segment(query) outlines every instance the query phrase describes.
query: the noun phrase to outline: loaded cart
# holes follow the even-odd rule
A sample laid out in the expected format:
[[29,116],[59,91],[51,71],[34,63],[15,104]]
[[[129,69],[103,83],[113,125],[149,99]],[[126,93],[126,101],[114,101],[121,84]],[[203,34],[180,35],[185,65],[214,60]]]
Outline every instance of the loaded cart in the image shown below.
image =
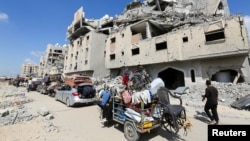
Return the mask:
[[[182,105],[182,101],[180,97],[174,94],[164,87],[164,82],[158,79],[151,83],[151,88],[145,88],[138,90],[133,90],[125,89],[115,95],[111,91],[113,105],[112,109],[113,115],[113,121],[123,125],[124,133],[125,138],[129,141],[135,141],[139,140],[141,133],[149,133],[158,131],[162,126],[167,131],[174,134],[177,134],[181,128],[185,129],[190,128],[191,124],[186,119],[186,113],[185,109]],[[171,104],[169,96],[180,99],[180,104]]]
[[[149,116],[151,115],[150,113],[152,110],[152,105],[155,105],[153,104],[145,105],[142,99],[140,103],[141,104],[136,105],[139,107],[134,106],[134,108],[133,109],[132,105],[127,105],[122,102],[122,100],[117,100],[117,98],[114,98],[113,105],[113,121],[117,122],[124,125],[124,135],[128,141],[135,141],[139,139],[141,133],[151,132],[152,131],[157,130],[160,128],[161,124],[160,118]],[[137,109],[137,111],[133,110],[136,109]]]

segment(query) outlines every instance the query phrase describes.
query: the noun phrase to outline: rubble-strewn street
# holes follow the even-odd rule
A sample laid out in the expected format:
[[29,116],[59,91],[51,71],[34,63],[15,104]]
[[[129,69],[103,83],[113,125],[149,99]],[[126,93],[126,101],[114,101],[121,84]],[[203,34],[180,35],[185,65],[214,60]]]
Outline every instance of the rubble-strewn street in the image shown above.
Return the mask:
[[[41,141],[39,140],[56,141],[54,140],[66,141],[71,140],[78,141],[87,140],[85,141],[100,140],[109,141],[124,140],[123,131],[123,126],[116,127],[103,127],[98,118],[98,109],[96,105],[92,105],[75,107],[70,108],[48,96],[34,91],[27,93],[25,88],[23,87],[16,88],[16,87],[1,83],[0,90],[0,138],[4,141],[22,141],[33,140]],[[199,141],[207,140],[207,118],[203,111],[204,102],[201,102],[201,98],[200,95],[204,93],[205,84],[201,84],[190,87],[187,94],[183,95],[183,101],[187,111],[187,115],[192,124],[192,128],[185,137],[183,129],[179,132],[179,136],[175,136],[171,135],[162,129],[156,134],[146,134],[141,135],[141,140],[159,141],[166,140],[201,140]],[[220,118],[220,124],[249,124],[250,118],[250,112],[243,110],[237,110],[229,106],[230,103],[236,99],[249,93],[250,88],[249,84],[236,84],[238,85],[217,83],[212,83],[218,88],[220,95],[220,100],[218,110]]]

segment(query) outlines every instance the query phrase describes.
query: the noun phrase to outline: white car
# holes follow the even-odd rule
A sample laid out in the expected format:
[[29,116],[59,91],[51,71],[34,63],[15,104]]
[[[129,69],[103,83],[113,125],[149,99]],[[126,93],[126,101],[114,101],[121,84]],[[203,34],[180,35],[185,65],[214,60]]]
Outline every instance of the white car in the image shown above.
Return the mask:
[[81,104],[92,104],[96,102],[96,90],[92,84],[90,83],[82,83],[75,87],[73,87],[67,84],[65,84],[56,91],[55,100],[60,101],[64,103],[68,106],[73,106]]

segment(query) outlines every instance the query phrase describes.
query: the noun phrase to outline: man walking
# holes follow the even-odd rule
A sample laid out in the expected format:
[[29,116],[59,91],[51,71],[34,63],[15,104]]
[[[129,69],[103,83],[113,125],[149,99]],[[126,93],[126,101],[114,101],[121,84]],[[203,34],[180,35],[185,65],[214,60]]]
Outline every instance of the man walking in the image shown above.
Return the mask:
[[[210,80],[206,80],[206,84],[207,88],[205,90],[205,95],[202,95],[202,101],[204,101],[206,97],[207,99],[206,103],[204,109],[204,110],[209,118],[211,119],[210,124],[215,124],[216,126],[219,122],[219,119],[217,110],[218,100],[218,90],[214,87],[211,85],[211,81]],[[210,112],[211,109],[212,115]]]
[[50,82],[50,78],[48,74],[46,73],[43,80],[46,86],[49,86]]

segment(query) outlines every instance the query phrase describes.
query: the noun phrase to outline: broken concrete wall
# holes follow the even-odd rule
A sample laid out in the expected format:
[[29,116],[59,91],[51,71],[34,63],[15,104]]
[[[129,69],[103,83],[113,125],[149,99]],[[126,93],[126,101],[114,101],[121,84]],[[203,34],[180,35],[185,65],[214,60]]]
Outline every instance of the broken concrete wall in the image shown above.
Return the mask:
[[[115,59],[106,58],[106,63],[108,68],[114,68],[123,66],[126,61],[126,65],[132,66],[140,64],[145,64],[167,62],[190,60],[196,59],[200,59],[210,57],[215,57],[227,55],[232,55],[243,54],[247,55],[249,51],[249,46],[246,41],[247,39],[246,30],[242,27],[240,25],[239,17],[235,16],[228,19],[217,21],[210,23],[205,23],[200,25],[183,27],[181,29],[151,38],[145,38],[144,40],[140,40],[138,43],[134,43],[134,38],[133,31],[138,33],[134,34],[137,35],[141,32],[143,32],[148,29],[142,27],[133,25],[127,26],[121,32],[114,34],[107,39],[107,55],[111,54],[110,53],[111,39],[116,38],[115,44],[116,48],[112,47],[112,54],[115,54]],[[137,48],[138,52],[133,53]]]
[[89,32],[84,35],[79,37],[76,39],[71,41],[72,43],[69,48],[67,57],[65,59],[65,69],[64,73],[67,75],[68,74],[72,74],[77,73],[94,77],[102,77],[106,76],[109,72],[106,68],[104,62],[104,55],[105,45],[106,35],[100,33],[96,33],[94,30]]
[[[221,81],[218,79],[212,77],[217,77],[212,75],[215,75],[219,72],[227,72],[227,73],[231,72],[228,77],[227,80],[230,80],[230,82],[233,82],[236,76],[236,72],[237,73],[239,73],[243,80],[247,82],[249,82],[250,69],[248,59],[247,61],[246,57],[238,56],[233,56],[229,57],[219,58],[205,60],[201,61],[201,66],[202,78],[212,79],[212,78],[219,82]],[[235,73],[233,73],[234,71]]]
[[39,76],[42,77],[43,77],[45,73],[50,74],[59,74],[63,73],[64,60],[65,54],[67,51],[67,45],[61,46],[60,47],[57,43],[56,45],[48,44],[46,49],[45,56],[40,58],[40,68]]
[[[192,85],[199,81],[202,81],[206,79],[212,79],[220,81],[224,80],[217,79],[223,76],[215,73],[217,72],[228,70],[229,76],[227,77],[236,77],[235,74],[239,73],[241,77],[239,82],[243,80],[249,82],[249,64],[248,59],[249,47],[246,30],[239,16],[233,16],[227,18],[193,26],[184,26],[174,31],[150,38],[146,34],[146,38],[141,38],[139,41],[135,42],[135,37],[141,33],[144,34],[147,29],[144,23],[148,21],[144,21],[130,25],[125,26],[119,33],[113,33],[107,40],[107,56],[105,61],[107,68],[113,69],[125,66],[135,66],[139,64],[143,65],[149,69],[149,73],[153,78],[158,77],[159,73],[163,76],[163,73],[171,73],[172,70],[176,76],[181,77],[183,82],[172,87],[184,85]],[[207,72],[211,67],[216,68],[216,71]],[[113,43],[111,44],[111,38],[115,40],[115,48]],[[232,78],[226,78],[232,82],[233,82]],[[111,52],[109,46],[113,47]],[[162,77],[172,77],[166,75]],[[171,67],[170,71],[167,69]],[[116,57],[112,58],[111,55]],[[166,70],[161,73],[162,70]]]

